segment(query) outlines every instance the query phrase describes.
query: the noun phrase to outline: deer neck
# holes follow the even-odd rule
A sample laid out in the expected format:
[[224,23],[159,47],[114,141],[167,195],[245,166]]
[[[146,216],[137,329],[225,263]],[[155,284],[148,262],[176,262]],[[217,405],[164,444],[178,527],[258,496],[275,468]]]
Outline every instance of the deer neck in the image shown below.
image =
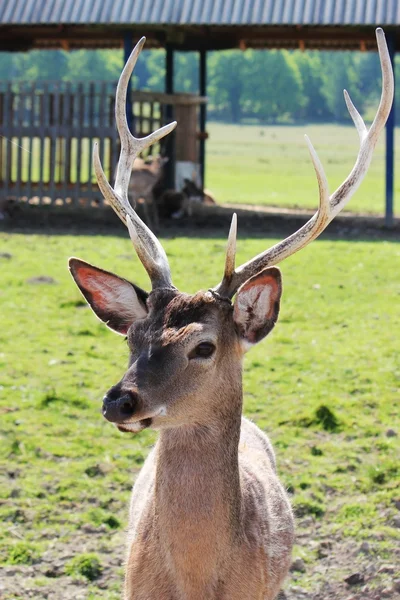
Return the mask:
[[223,569],[223,561],[227,558],[239,531],[241,499],[238,460],[238,447],[240,434],[242,399],[241,386],[228,398],[221,398],[221,392],[215,405],[220,407],[213,416],[212,423],[166,430],[161,432],[158,444],[155,499],[160,545],[175,577],[183,597],[212,597],[218,585],[218,577]]

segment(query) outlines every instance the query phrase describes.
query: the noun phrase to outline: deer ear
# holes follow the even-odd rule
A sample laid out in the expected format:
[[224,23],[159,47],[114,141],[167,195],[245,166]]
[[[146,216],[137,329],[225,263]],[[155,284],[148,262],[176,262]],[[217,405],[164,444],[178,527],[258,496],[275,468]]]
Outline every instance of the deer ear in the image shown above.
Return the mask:
[[131,324],[138,319],[144,319],[147,315],[146,301],[148,294],[140,288],[126,280],[76,258],[69,258],[69,267],[71,274],[80,290],[94,312],[109,328],[122,335],[126,334]]
[[233,317],[240,337],[246,346],[255,344],[265,337],[273,328],[278,318],[282,289],[281,274],[278,268],[274,267],[269,267],[249,279],[239,288],[234,305],[234,310]]

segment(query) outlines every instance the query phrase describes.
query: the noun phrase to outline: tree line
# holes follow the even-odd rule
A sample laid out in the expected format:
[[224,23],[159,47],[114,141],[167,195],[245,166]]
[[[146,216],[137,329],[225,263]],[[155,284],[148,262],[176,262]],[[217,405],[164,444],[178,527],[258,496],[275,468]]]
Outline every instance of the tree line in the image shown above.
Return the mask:
[[[243,51],[236,50],[209,52],[207,59],[207,78],[208,114],[210,119],[236,123],[252,122],[265,123],[291,123],[309,121],[346,122],[349,118],[343,98],[343,88],[347,89],[360,112],[366,116],[373,115],[379,98],[381,74],[377,53],[312,51],[258,50],[249,50]],[[28,53],[1,53],[0,58],[0,80],[67,80],[71,81],[118,80],[123,62],[122,50],[81,50],[68,52],[52,50],[48,51],[32,51]],[[133,85],[139,89],[158,91],[163,91],[165,83],[165,52],[161,50],[143,51],[135,69]],[[175,91],[198,93],[199,67],[198,54],[177,52],[175,56],[174,83]],[[397,81],[400,81],[400,65],[396,65]],[[400,93],[395,102],[400,111]]]

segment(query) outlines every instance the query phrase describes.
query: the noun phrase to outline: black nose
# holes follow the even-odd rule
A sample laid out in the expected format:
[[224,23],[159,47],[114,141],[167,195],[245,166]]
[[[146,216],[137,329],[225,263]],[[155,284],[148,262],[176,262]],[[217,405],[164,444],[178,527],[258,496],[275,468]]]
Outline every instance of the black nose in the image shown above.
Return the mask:
[[137,406],[137,396],[132,392],[122,392],[121,388],[117,385],[110,389],[105,396],[103,400],[102,413],[107,420],[111,422],[120,422],[124,421],[133,415]]

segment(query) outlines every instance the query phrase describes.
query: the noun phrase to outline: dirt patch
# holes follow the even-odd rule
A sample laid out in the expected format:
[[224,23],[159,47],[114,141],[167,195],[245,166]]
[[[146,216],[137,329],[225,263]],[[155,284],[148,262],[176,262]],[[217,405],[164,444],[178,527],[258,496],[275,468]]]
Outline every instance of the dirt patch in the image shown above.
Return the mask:
[[[29,598],[59,600],[86,600],[90,598],[118,598],[123,586],[124,532],[109,532],[105,539],[104,528],[87,527],[87,531],[78,534],[73,542],[65,543],[54,540],[53,547],[31,565],[14,565],[1,568],[0,599],[5,600],[24,599]],[[373,541],[361,544],[351,539],[343,539],[340,533],[326,538],[322,532],[325,523],[307,517],[297,528],[297,546],[314,551],[316,558],[313,562],[300,561],[294,555],[294,563],[303,568],[293,570],[289,575],[278,600],[381,600],[385,598],[400,599],[400,569],[395,566],[400,564],[400,548],[392,558],[390,563],[375,553]],[[71,558],[82,552],[96,552],[101,565],[101,575],[90,582],[83,576],[70,576],[66,574],[66,566]]]
[[32,277],[26,280],[27,283],[34,285],[39,285],[44,284],[49,285],[54,284],[57,282],[53,278],[48,276],[40,275],[41,276]]
[[[195,205],[193,215],[179,220],[168,220],[161,223],[159,235],[168,237],[183,236],[194,236],[227,235],[233,211],[238,214],[238,237],[286,237],[301,227],[314,213],[310,211],[241,205],[217,205],[211,206]],[[126,229],[109,207],[95,208],[83,208],[21,205],[13,216],[0,222],[0,231],[42,234],[70,234],[81,233],[99,235],[126,235]],[[387,227],[383,217],[351,213],[340,213],[321,236],[326,239],[370,240],[400,240],[400,219],[395,219],[392,227]]]
[[[96,590],[95,597],[107,599],[120,597],[111,593],[122,589],[123,577],[124,545],[124,532],[107,532],[106,537],[104,527],[86,526],[84,532],[79,532],[74,540],[66,543],[55,539],[50,550],[46,551],[42,556],[38,557],[29,565],[13,565],[0,567],[0,600],[9,600],[30,598],[56,600],[83,600],[94,597],[92,591]],[[95,552],[100,564],[100,573],[92,579],[78,573],[68,574],[68,566],[76,556],[88,552]]]

